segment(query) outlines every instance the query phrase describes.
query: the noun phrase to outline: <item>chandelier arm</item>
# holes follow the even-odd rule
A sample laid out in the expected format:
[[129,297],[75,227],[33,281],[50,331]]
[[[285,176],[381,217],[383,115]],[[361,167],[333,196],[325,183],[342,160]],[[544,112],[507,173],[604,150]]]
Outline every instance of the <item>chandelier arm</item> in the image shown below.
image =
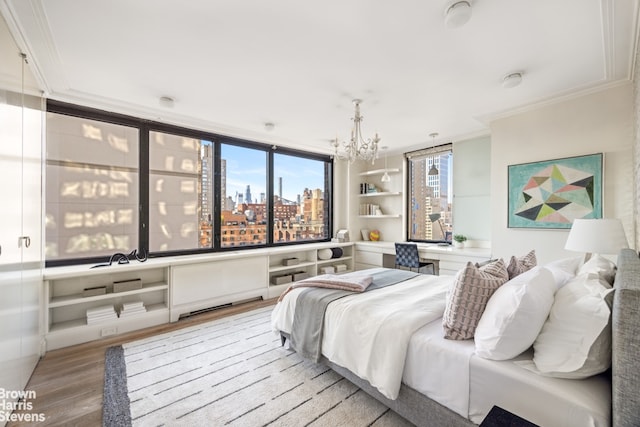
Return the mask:
[[363,118],[360,112],[360,105],[361,100],[354,99],[354,116],[352,117],[353,125],[351,131],[350,140],[342,142],[344,153],[340,153],[338,149],[340,145],[338,138],[331,141],[334,148],[335,154],[338,158],[348,159],[351,163],[358,159],[367,160],[371,160],[373,165],[377,157],[378,145],[380,138],[376,132],[374,139],[370,138],[366,139],[362,136],[361,125]]

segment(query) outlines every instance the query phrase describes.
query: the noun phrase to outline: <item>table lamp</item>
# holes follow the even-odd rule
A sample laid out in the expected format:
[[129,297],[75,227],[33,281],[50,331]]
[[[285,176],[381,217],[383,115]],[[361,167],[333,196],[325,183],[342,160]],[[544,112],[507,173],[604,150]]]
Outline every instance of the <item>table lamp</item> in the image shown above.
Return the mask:
[[579,252],[585,252],[585,257],[584,262],[588,261],[592,253],[603,254],[618,254],[622,248],[628,248],[628,242],[620,219],[575,219],[570,231],[565,245],[565,249]]

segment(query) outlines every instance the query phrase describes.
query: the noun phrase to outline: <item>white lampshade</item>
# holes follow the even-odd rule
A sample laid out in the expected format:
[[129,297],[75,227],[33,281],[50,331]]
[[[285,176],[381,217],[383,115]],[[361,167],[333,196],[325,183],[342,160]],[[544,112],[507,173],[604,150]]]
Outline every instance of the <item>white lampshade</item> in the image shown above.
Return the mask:
[[579,252],[605,254],[618,254],[622,248],[628,248],[628,242],[620,219],[575,219],[565,245],[565,249]]

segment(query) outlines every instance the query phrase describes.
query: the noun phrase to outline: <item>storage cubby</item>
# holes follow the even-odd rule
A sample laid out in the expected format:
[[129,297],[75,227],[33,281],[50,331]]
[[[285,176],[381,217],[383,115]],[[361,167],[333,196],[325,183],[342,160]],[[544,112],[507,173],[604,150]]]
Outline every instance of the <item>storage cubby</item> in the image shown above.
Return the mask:
[[[305,273],[309,277],[322,274],[321,269],[328,266],[334,267],[339,264],[343,264],[347,266],[345,272],[353,270],[353,243],[333,243],[329,244],[324,244],[319,248],[292,251],[291,248],[284,248],[280,251],[269,254],[269,297],[278,297],[293,281],[306,277],[303,275],[299,278],[293,276],[297,273]],[[343,253],[341,257],[322,260],[318,259],[318,252],[322,250],[330,249],[333,248],[341,248]],[[285,265],[284,261],[296,257],[299,263],[291,265]]]
[[[343,252],[341,256],[324,260],[317,260],[317,274],[323,274],[322,268],[326,267],[334,267],[334,272],[338,274],[353,271],[354,267],[353,262],[353,246],[345,246],[343,247],[339,247]],[[346,266],[344,270],[338,271],[337,266],[340,265]]]
[[360,218],[400,218],[401,216],[397,211],[396,203],[388,203],[388,198],[401,195],[403,193],[389,189],[390,183],[380,183],[379,177],[385,173],[390,174],[396,174],[400,173],[400,169],[381,169],[368,171],[360,173],[360,189],[359,196],[360,200],[358,214]]
[[[102,270],[91,269],[83,274],[76,274],[47,275],[45,282],[45,321],[47,346],[49,350],[79,343],[106,336],[164,323],[169,322],[168,293],[169,286],[167,280],[168,268],[155,268],[138,270],[124,266],[110,266]],[[117,314],[121,312],[124,303],[142,302],[147,311],[127,317],[98,320],[89,324],[87,320],[87,310],[105,306],[113,306]],[[121,292],[114,292],[113,283],[125,281],[139,279],[141,287]],[[104,287],[105,294],[83,296],[84,288]]]

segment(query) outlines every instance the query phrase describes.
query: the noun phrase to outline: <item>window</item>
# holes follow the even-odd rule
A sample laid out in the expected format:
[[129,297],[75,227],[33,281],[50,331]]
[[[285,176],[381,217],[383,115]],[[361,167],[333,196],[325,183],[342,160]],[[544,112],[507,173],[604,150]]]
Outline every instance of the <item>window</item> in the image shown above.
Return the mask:
[[212,232],[212,221],[213,207],[212,188],[213,166],[211,141],[154,131],[150,131],[149,136],[149,252],[186,250],[190,249],[211,248],[213,239]]
[[46,266],[89,262],[103,262],[116,252],[128,253],[136,249],[151,256],[177,255],[328,240],[331,233],[331,186],[332,162],[328,156],[272,146],[80,107],[49,100],[47,105],[46,208]]
[[45,260],[66,260],[104,255],[109,256],[116,252],[128,252],[138,247],[138,155],[139,133],[137,128],[100,121],[48,112],[47,119],[45,238]]
[[[260,150],[227,144],[221,144],[221,198],[222,202],[221,221],[221,227],[222,233],[234,234],[239,237],[222,243],[222,247],[250,246],[263,245],[267,243],[267,233],[253,233],[258,225],[264,225],[268,221],[267,202],[267,151]],[[247,229],[251,230],[251,233],[246,233]]]
[[453,226],[452,211],[452,164],[453,158],[452,145],[448,144],[406,154],[408,165],[409,191],[408,240],[415,241],[428,241],[451,242]]
[[307,159],[289,155],[274,154],[274,205],[273,238],[275,243],[311,240],[321,240],[329,238],[327,222],[327,209],[329,204],[326,200],[328,184],[328,170],[325,162],[312,159]]

